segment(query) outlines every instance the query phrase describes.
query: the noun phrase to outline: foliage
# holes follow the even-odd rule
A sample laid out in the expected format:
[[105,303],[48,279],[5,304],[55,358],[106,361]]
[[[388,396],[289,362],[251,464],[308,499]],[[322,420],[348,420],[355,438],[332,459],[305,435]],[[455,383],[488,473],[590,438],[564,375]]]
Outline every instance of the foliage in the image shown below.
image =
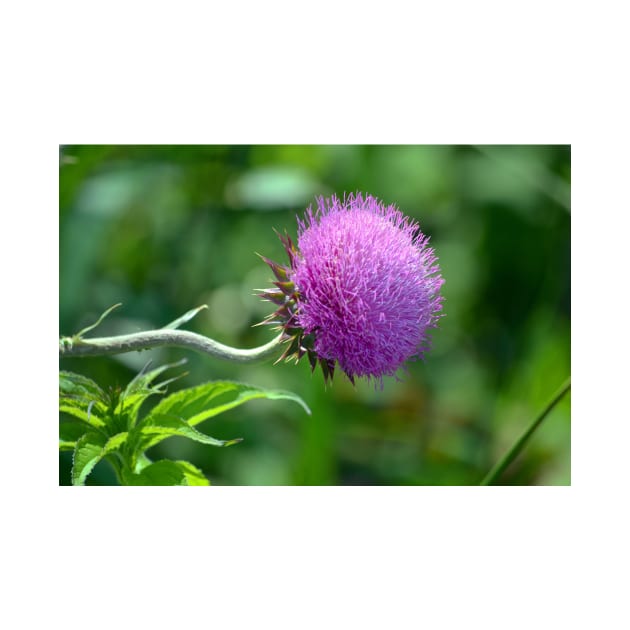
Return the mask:
[[73,485],[84,485],[87,478],[99,461],[105,460],[111,464],[120,483],[126,485],[209,485],[209,481],[197,467],[186,461],[161,460],[153,463],[146,454],[147,450],[170,437],[180,436],[202,444],[223,447],[238,443],[242,439],[219,440],[209,436],[196,429],[195,425],[246,402],[258,398],[291,400],[299,404],[309,413],[309,409],[299,397],[289,392],[265,389],[228,381],[215,381],[178,391],[163,398],[144,416],[140,417],[140,408],[150,396],[166,394],[166,385],[174,381],[176,377],[158,383],[154,382],[164,371],[179,364],[175,364],[142,371],[124,388],[101,389],[93,380],[81,375],[65,371],[59,372],[60,410],[68,418],[60,424],[59,449],[73,451],[71,478]]

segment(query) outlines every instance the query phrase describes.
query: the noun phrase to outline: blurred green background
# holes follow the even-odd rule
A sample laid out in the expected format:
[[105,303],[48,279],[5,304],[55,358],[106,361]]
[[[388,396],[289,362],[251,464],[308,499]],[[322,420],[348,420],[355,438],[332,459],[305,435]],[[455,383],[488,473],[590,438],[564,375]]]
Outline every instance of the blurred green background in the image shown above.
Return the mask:
[[[388,378],[382,391],[361,382],[354,388],[339,370],[332,386],[325,389],[320,371],[312,375],[308,363],[236,366],[180,349],[160,349],[114,357],[62,359],[59,367],[90,376],[102,386],[126,384],[149,359],[156,365],[188,357],[187,376],[171,385],[170,391],[215,379],[230,379],[297,392],[312,408],[312,417],[288,401],[254,401],[201,424],[201,430],[219,439],[243,437],[243,442],[223,450],[172,437],[148,452],[152,458],[187,459],[204,471],[214,485],[476,485],[537,414],[570,373],[570,146],[318,146],[282,145],[228,146],[65,146],[60,147],[60,334],[74,334],[118,301],[124,303],[91,335],[119,334],[162,326],[201,303],[210,306],[184,327],[231,345],[249,348],[269,341],[275,333],[263,327],[251,327],[270,312],[270,305],[253,296],[254,289],[270,286],[271,272],[255,252],[286,263],[285,253],[272,228],[296,236],[296,218],[318,195],[359,191],[374,195],[418,220],[436,250],[444,277],[445,316],[433,334],[433,348],[424,361],[411,363],[400,381]],[[570,485],[570,399],[568,395],[545,421],[524,452],[503,475],[502,484]],[[107,463],[100,462],[86,482],[90,485],[116,483]],[[70,484],[71,453],[60,453],[59,484]]]

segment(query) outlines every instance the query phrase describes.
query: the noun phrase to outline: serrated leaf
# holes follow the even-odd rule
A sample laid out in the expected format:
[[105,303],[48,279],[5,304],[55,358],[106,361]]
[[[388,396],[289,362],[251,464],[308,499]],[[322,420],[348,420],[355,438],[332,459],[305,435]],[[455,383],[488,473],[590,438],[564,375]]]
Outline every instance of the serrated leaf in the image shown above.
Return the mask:
[[107,396],[96,383],[90,379],[81,375],[70,372],[60,371],[59,376],[59,410],[97,428],[103,427],[105,423],[102,418],[106,412]]
[[204,434],[193,427],[183,419],[178,417],[159,413],[152,413],[137,427],[138,435],[138,441],[135,451],[142,452],[164,440],[169,437],[176,436],[185,437],[197,442],[220,447],[227,446],[241,441],[240,439],[228,440],[219,440]]
[[83,397],[92,398],[98,400],[104,400],[105,396],[103,390],[92,380],[82,375],[66,371],[60,371],[59,374],[60,379],[59,384],[60,393],[68,396],[85,398]]
[[215,381],[194,387],[181,390],[161,400],[142,423],[152,424],[152,416],[176,417],[186,421],[188,425],[192,426],[253,399],[263,398],[275,400],[284,399],[296,402],[310,415],[310,410],[304,401],[297,395],[287,391],[266,389],[230,381]]
[[128,435],[127,432],[122,432],[108,439],[105,435],[94,432],[88,432],[78,439],[74,451],[71,478],[73,485],[84,485],[85,480],[99,461],[104,457],[118,448],[126,439]]
[[150,363],[146,365],[144,369],[136,375],[124,390],[124,396],[127,397],[136,393],[140,393],[144,392],[148,389],[155,390],[166,384],[178,379],[182,375],[178,375],[161,383],[156,385],[152,385],[153,381],[162,373],[171,368],[179,367],[187,363],[187,359],[184,358],[179,361],[158,367],[152,370],[148,370]]
[[138,412],[143,402],[151,395],[165,392],[164,388],[167,384],[180,378],[184,375],[182,374],[162,382],[156,385],[152,385],[153,381],[161,374],[169,368],[178,367],[186,363],[186,358],[178,362],[161,366],[152,370],[148,371],[148,365],[137,375],[128,384],[120,398],[122,405],[119,413],[128,415],[129,421],[128,426],[133,426],[136,421]]
[[86,406],[76,402],[72,403],[65,400],[60,400],[59,411],[67,414],[91,426],[98,428],[104,427],[105,423],[97,414],[93,412],[94,407],[89,408],[89,402]]
[[210,482],[200,470],[189,462],[179,460],[174,463],[178,464],[182,468],[185,477],[189,486],[209,486]]
[[109,438],[104,448],[104,455],[105,455],[118,449],[126,440],[128,436],[128,432],[125,431],[117,434]]
[[197,468],[187,462],[165,460],[161,460],[147,466],[140,473],[129,474],[125,476],[125,482],[129,485],[144,486],[148,485],[159,486],[186,485],[209,485],[208,481]]
[[77,441],[74,452],[71,476],[72,485],[84,485],[85,480],[98,462],[102,457],[102,452],[107,439],[104,435],[92,432],[88,432]]

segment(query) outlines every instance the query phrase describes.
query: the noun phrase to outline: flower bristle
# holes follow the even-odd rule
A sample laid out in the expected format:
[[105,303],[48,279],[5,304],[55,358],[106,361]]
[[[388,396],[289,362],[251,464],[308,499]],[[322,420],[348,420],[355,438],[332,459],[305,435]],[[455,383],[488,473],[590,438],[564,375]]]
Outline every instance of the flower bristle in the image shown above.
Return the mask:
[[436,327],[444,301],[439,291],[444,282],[433,250],[418,224],[392,205],[387,206],[373,196],[356,193],[344,197],[318,198],[316,210],[309,206],[303,218],[298,218],[298,241],[296,246],[287,233],[278,235],[287,253],[289,265],[282,265],[261,256],[275,276],[274,288],[261,291],[258,296],[273,303],[278,308],[262,322],[280,329],[288,345],[279,360],[299,360],[307,353],[312,372],[319,364],[326,383],[332,380],[337,362],[353,384],[356,376],[371,379],[382,385],[382,376],[393,375],[406,361],[421,358],[429,347],[428,329]]

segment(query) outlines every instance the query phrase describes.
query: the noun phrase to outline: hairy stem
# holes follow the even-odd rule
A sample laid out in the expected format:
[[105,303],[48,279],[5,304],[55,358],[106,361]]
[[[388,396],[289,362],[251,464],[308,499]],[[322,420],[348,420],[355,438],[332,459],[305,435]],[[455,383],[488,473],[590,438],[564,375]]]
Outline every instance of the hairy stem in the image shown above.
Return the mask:
[[280,349],[281,340],[280,335],[266,344],[255,348],[247,349],[239,349],[224,345],[202,335],[188,331],[169,329],[158,329],[124,335],[87,339],[80,337],[62,337],[59,342],[59,351],[60,357],[70,357],[103,356],[166,346],[186,348],[221,359],[239,363],[250,363],[264,360],[273,356]]
[[481,482],[480,485],[492,485],[501,475],[523,449],[531,436],[547,416],[570,389],[571,383],[570,377],[560,388],[553,397],[538,417],[534,420],[523,434],[506,454],[491,470]]

